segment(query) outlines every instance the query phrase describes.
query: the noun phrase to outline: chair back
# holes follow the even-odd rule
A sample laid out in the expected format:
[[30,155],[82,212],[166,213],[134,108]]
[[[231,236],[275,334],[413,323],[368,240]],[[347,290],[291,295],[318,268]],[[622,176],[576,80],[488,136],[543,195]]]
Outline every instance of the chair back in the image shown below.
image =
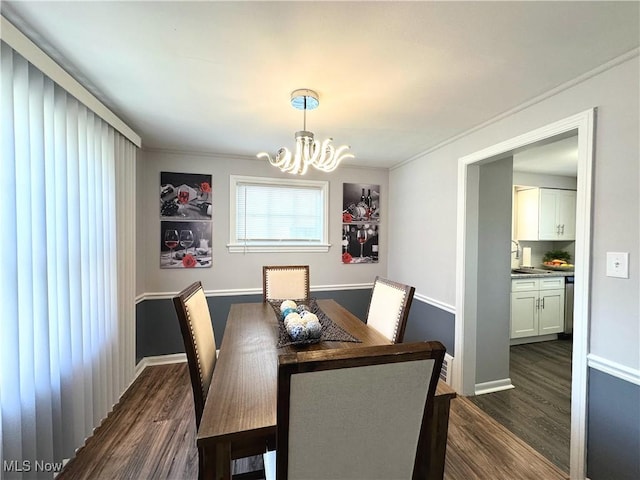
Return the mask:
[[199,426],[212,377],[216,360],[216,343],[209,308],[201,283],[199,281],[192,284],[179,293],[173,300],[182,333],[189,369],[195,406],[196,426]]
[[348,479],[427,479],[428,456],[430,445],[429,424],[433,409],[433,400],[445,350],[440,342],[420,342],[416,343],[301,352],[281,356],[279,360],[277,426],[277,450],[276,467],[278,480],[303,478],[307,480]]
[[283,299],[299,299],[308,300],[310,297],[309,274],[309,265],[281,265],[279,266],[263,266],[263,301]]
[[403,341],[406,324],[415,289],[414,287],[396,282],[377,276],[374,282],[372,293],[367,315],[367,324],[384,335],[393,343],[400,343]]

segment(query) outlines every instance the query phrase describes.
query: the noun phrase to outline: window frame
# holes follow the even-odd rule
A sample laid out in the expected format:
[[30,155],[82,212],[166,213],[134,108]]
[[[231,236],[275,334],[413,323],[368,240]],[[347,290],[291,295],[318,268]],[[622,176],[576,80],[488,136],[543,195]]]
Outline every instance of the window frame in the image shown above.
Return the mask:
[[[229,204],[229,242],[227,246],[229,253],[235,253],[308,252],[319,253],[328,252],[330,247],[329,238],[329,182],[315,180],[262,177],[239,175],[230,175]],[[267,185],[275,187],[285,187],[289,186],[298,187],[310,187],[320,190],[323,211],[322,216],[322,238],[317,242],[274,241],[270,242],[248,244],[238,239],[236,226],[237,206],[237,189],[240,184],[248,184]]]

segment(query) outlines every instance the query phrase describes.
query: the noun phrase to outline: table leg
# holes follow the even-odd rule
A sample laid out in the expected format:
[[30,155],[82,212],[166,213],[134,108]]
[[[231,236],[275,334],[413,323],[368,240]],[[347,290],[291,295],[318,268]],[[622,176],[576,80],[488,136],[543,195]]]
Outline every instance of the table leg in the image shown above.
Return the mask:
[[227,442],[216,443],[215,468],[215,480],[231,480],[232,476],[231,444]]

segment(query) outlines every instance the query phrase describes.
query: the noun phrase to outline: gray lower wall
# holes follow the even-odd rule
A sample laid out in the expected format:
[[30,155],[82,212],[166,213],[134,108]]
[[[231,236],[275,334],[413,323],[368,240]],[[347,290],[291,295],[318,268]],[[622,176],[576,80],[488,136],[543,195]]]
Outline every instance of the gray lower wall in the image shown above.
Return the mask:
[[640,386],[628,382],[594,369],[589,369],[588,404],[587,475],[590,480],[640,480]]
[[[155,300],[144,300],[137,305],[136,316],[136,362],[145,357],[183,353],[184,347],[174,307],[171,299],[157,299]],[[410,312],[405,334],[405,342],[431,340],[438,340],[444,344],[449,354],[454,355],[454,333],[455,319],[454,315],[431,305],[414,299]],[[231,303],[262,302],[262,295],[237,295],[233,296],[211,296],[207,298],[218,346],[222,341]],[[359,318],[365,320],[371,295],[371,289],[355,289],[351,290],[341,290],[312,292],[312,296],[319,299],[332,298]]]
[[408,342],[434,340],[440,341],[446,348],[448,354],[455,356],[454,348],[455,342],[455,315],[430,304],[414,299],[410,311],[405,332],[404,342]]
[[[183,342],[174,307],[171,299],[142,300],[137,306],[136,313],[136,363],[145,357],[180,353],[184,352]],[[207,297],[217,343],[219,346],[222,341],[230,306],[235,303],[262,302],[262,295],[237,295],[233,296],[213,296]],[[312,292],[312,296],[319,299],[332,298],[359,318],[365,319],[371,294],[371,289],[355,289],[349,290]]]

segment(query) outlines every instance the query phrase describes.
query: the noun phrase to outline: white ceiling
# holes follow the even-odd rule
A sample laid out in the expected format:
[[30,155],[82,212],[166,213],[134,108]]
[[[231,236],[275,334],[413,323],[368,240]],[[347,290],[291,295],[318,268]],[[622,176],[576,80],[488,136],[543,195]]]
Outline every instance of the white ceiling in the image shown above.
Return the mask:
[[290,106],[289,95],[296,88],[312,88],[320,94],[320,107],[307,114],[307,126],[318,138],[333,137],[337,144],[349,143],[356,157],[350,164],[387,167],[413,157],[640,46],[640,2],[211,2],[59,2],[9,1],[1,1],[2,14],[55,59],[142,136],[144,148],[180,150],[250,156],[264,150],[275,152],[280,146],[294,147],[294,132],[302,129],[302,113]]
[[513,154],[513,170],[519,172],[559,175],[571,177],[577,177],[578,145],[578,135],[572,135],[572,136],[522,150]]

